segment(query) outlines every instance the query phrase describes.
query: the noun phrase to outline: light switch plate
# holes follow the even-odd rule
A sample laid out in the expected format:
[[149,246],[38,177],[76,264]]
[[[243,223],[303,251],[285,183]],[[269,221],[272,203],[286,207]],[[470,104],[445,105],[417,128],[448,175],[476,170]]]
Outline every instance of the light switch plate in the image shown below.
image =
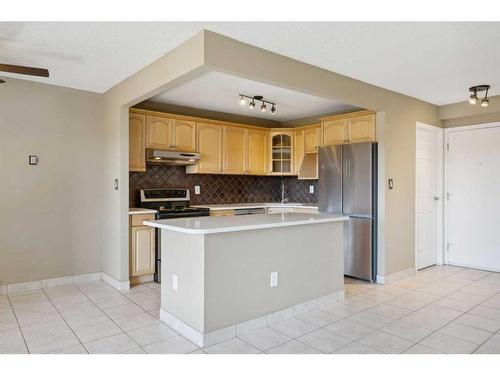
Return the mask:
[[271,272],[270,283],[270,287],[277,287],[278,285],[278,272]]
[[200,187],[201,186],[197,185],[195,187],[195,194],[199,195],[200,193]]
[[310,194],[314,194],[314,185],[310,185],[309,188],[309,192]]
[[178,290],[178,280],[177,275],[172,275],[172,289],[176,291]]
[[38,157],[35,155],[30,155],[29,158],[29,165],[37,165],[38,163]]
[[389,190],[392,190],[394,187],[394,182],[392,178],[388,179],[388,186]]

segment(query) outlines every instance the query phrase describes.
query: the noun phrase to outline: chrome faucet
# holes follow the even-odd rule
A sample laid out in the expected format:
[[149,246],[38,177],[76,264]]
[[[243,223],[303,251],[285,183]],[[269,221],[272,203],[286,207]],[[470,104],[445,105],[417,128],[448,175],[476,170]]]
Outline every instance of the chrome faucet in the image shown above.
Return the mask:
[[289,199],[287,198],[285,198],[285,185],[283,180],[282,178],[281,185],[281,203],[284,204],[288,203]]

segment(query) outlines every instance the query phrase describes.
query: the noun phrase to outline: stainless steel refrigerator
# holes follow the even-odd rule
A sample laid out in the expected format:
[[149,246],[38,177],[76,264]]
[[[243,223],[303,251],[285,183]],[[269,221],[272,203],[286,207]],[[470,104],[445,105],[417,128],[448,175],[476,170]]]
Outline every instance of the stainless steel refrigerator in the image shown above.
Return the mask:
[[344,274],[350,276],[366,280],[375,281],[376,276],[377,232],[377,144],[371,142],[322,147],[319,151],[319,212],[342,214],[349,216],[350,220],[345,223],[344,230]]

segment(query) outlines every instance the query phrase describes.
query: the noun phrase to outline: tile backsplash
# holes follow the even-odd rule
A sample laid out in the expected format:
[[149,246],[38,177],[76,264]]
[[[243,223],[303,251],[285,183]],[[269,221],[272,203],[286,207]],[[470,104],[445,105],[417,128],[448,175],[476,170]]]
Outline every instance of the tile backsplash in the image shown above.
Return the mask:
[[[257,203],[262,202],[276,202],[281,200],[281,183],[284,182],[286,195],[290,202],[311,203],[317,203],[317,180],[299,180],[295,177],[228,175],[217,175],[187,174],[184,166],[152,165],[147,166],[147,172],[129,172],[129,206],[133,207],[138,205],[138,193],[139,189],[167,187],[189,188],[190,192],[192,205],[201,204]],[[199,185],[202,192],[198,195],[194,194],[195,185]],[[314,185],[314,194],[309,194],[309,185]]]

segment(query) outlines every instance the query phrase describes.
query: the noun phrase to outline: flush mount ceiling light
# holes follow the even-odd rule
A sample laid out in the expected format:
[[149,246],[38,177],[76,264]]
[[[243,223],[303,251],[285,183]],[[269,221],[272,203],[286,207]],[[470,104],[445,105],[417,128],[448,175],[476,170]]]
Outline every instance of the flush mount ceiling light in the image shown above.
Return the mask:
[[485,95],[480,104],[482,107],[486,107],[489,105],[488,92],[489,88],[490,90],[490,85],[478,85],[469,88],[469,92],[471,93],[469,99],[468,99],[470,104],[476,104],[478,101],[478,93],[484,91]]
[[271,114],[275,114],[277,111],[277,104],[268,100],[264,99],[264,97],[260,95],[252,96],[245,95],[243,94],[239,94],[239,101],[240,105],[245,105],[248,98],[249,101],[250,99],[248,106],[250,109],[254,109],[256,104],[255,102],[257,101],[262,103],[260,107],[261,112],[267,112],[267,105],[271,105]]

